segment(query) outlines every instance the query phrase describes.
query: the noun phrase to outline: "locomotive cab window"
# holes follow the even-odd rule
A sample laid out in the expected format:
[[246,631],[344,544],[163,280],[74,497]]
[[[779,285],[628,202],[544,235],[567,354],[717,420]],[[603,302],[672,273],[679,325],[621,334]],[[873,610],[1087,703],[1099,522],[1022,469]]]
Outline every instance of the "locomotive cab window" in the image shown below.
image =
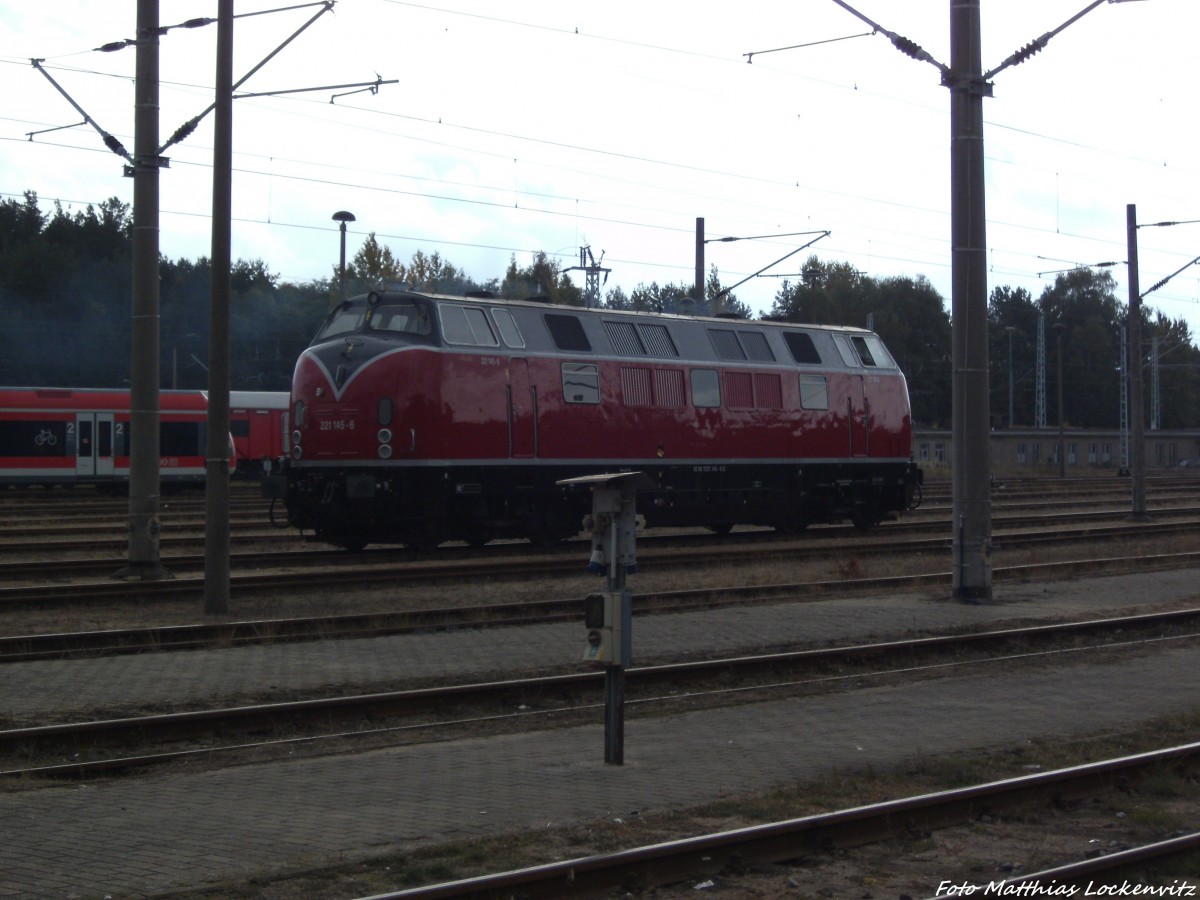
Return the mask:
[[561,369],[564,400],[569,403],[599,404],[600,400],[599,373],[597,366],[593,364],[563,363]]
[[505,344],[510,348],[521,349],[525,348],[525,341],[512,314],[507,309],[491,308],[491,314]]
[[846,365],[854,368],[863,367],[896,368],[895,364],[880,339],[875,335],[844,335],[840,334],[835,336],[835,342]]
[[471,346],[492,347],[498,346],[498,340],[483,310],[475,307],[466,307],[449,304],[440,304],[439,308],[441,319],[443,337],[448,344]]
[[358,331],[361,327],[365,318],[366,308],[361,302],[357,304],[347,302],[338,306],[330,315],[314,339],[314,343],[339,335]]

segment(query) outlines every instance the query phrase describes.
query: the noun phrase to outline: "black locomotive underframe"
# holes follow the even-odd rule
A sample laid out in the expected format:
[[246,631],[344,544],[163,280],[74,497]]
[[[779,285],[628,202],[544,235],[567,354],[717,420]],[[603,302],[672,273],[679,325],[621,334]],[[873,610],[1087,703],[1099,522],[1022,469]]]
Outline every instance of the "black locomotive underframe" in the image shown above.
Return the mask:
[[[402,543],[424,547],[455,539],[480,544],[495,538],[525,538],[547,544],[576,534],[592,505],[587,488],[560,486],[558,481],[583,475],[629,470],[634,467],[562,465],[514,466],[463,465],[293,470],[289,473],[287,499],[290,524],[313,533],[316,539],[355,548],[371,543]],[[706,526],[721,532],[739,524],[771,526],[784,531],[797,531],[811,524],[847,521],[866,528],[911,507],[921,471],[908,462],[657,464],[637,467],[655,480],[659,488],[640,491],[636,509],[650,527]]]

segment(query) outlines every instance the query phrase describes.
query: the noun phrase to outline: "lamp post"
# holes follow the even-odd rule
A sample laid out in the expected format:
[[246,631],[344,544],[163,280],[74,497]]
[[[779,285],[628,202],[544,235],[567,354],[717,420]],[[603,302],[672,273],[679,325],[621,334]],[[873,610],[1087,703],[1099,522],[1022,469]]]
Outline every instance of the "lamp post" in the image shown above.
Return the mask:
[[356,221],[354,214],[348,211],[343,210],[333,213],[332,220],[340,223],[340,252],[339,275],[339,303],[345,303],[346,248],[346,239],[347,223]]

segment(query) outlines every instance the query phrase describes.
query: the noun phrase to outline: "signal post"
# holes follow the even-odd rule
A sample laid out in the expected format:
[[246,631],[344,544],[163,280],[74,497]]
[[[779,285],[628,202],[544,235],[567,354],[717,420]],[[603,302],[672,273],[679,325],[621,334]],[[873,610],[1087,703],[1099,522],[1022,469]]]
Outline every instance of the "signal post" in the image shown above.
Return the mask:
[[585,600],[585,624],[587,635],[582,660],[603,667],[605,673],[605,764],[623,765],[624,735],[624,670],[631,665],[632,595],[626,585],[626,575],[636,571],[636,493],[639,487],[655,487],[653,480],[639,471],[581,477],[559,481],[559,485],[584,485],[592,488],[593,508],[591,517],[592,549],[587,568],[590,573],[606,575],[606,591],[591,593]]

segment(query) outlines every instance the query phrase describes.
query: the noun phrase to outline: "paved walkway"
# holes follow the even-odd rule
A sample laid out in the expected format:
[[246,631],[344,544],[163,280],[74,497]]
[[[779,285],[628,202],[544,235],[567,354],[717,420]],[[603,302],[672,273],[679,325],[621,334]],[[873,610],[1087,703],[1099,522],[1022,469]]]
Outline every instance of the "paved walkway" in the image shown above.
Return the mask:
[[[1179,647],[1125,662],[1080,664],[1066,671],[1020,671],[1001,679],[990,674],[627,721],[624,767],[603,765],[603,725],[375,751],[346,757],[275,762],[197,774],[170,774],[85,785],[50,786],[0,793],[0,897],[132,897],[271,872],[282,872],[506,829],[533,828],[689,805],[859,765],[883,769],[910,758],[954,750],[998,748],[1033,738],[1117,728],[1200,705],[1200,650]],[[569,625],[458,634],[430,635],[0,667],[2,712],[43,719],[98,705],[116,708],[202,697],[213,703],[240,693],[264,694],[263,686],[390,682],[429,675],[488,673],[521,663],[574,671],[583,628]],[[788,607],[757,607],[635,620],[635,663],[704,646],[713,652],[893,636],[939,628],[1089,612],[1099,615],[1140,602],[1191,597],[1200,593],[1195,573],[1168,573],[1058,584],[998,587],[996,606],[967,606],[908,597],[845,599]]]

